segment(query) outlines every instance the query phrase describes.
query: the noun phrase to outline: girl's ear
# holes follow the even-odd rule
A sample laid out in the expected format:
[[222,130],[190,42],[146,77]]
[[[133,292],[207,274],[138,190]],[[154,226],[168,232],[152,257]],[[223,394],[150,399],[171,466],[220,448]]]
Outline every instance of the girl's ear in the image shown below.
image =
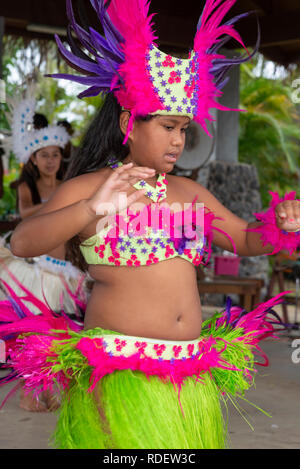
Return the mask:
[[129,111],[122,111],[120,115],[119,123],[121,131],[124,135],[124,137],[127,133],[127,131],[129,120],[131,115]]
[[31,162],[36,166],[36,157],[35,153],[31,155],[30,158]]

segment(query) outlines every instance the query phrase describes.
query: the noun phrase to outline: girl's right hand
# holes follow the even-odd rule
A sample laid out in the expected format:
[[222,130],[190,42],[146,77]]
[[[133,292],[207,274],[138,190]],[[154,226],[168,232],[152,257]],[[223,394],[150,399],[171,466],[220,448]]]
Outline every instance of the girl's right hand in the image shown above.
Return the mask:
[[142,179],[146,179],[155,175],[155,170],[145,167],[133,166],[133,163],[129,163],[121,166],[114,170],[113,172],[91,199],[87,200],[88,208],[95,216],[110,215],[120,212],[134,203],[144,195],[146,191],[144,189],[136,191],[127,197],[128,189]]

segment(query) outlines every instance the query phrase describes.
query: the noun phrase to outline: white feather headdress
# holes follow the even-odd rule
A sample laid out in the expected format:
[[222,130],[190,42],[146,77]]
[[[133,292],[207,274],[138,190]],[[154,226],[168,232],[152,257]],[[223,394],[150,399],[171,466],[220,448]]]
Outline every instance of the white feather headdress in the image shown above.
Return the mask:
[[17,97],[9,99],[7,103],[10,111],[8,118],[10,122],[12,133],[10,137],[6,139],[5,146],[10,148],[13,152],[20,163],[26,163],[32,154],[42,148],[49,146],[57,146],[64,148],[69,141],[70,137],[64,127],[51,125],[38,130],[34,128],[33,120],[36,108],[35,89],[35,85],[28,85],[26,92],[25,97]]

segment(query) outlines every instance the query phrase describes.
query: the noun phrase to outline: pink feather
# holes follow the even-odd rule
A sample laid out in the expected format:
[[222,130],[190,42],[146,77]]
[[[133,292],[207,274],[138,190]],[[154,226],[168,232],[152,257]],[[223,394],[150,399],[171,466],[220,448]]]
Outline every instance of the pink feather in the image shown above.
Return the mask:
[[[63,312],[60,314],[55,313],[45,304],[41,301],[24,286],[18,280],[5,265],[4,267],[12,279],[26,294],[24,297],[17,296],[12,287],[2,280],[1,281],[7,292],[8,296],[8,300],[0,301],[0,322],[4,323],[0,325],[0,338],[10,337],[6,341],[6,350],[13,349],[16,343],[16,338],[21,334],[29,333],[36,334],[52,334],[52,330],[65,331],[67,335],[69,330],[76,332],[80,332],[83,328],[83,324],[75,322],[71,319]],[[40,314],[36,315],[24,304],[25,301],[37,306],[40,310]],[[18,310],[22,312],[22,318],[18,315]],[[13,301],[8,301],[10,297]],[[73,298],[75,302],[77,300]],[[81,306],[85,306],[83,303]]]
[[260,226],[245,230],[251,232],[255,232],[260,233],[263,246],[270,245],[274,247],[273,251],[268,255],[273,255],[281,251],[286,250],[291,254],[297,251],[300,245],[300,232],[285,232],[279,229],[277,226],[275,209],[278,204],[286,200],[295,200],[296,196],[296,192],[295,191],[285,194],[284,198],[279,197],[278,193],[270,192],[272,198],[269,209],[265,212],[255,213],[257,220],[263,222]]
[[151,113],[164,108],[164,107],[155,93],[146,70],[146,56],[151,45],[154,44],[157,38],[154,34],[151,22],[153,15],[148,16],[149,4],[148,0],[133,0],[129,2],[124,2],[124,0],[112,0],[108,8],[108,12],[111,19],[114,24],[124,37],[125,42],[122,46],[125,57],[125,61],[120,67],[118,71],[123,78],[126,84],[126,89],[122,88],[114,92],[121,106],[131,110],[131,116],[124,143],[126,143],[134,121],[136,116],[145,116]]
[[110,374],[117,370],[122,370],[129,369],[142,372],[148,376],[156,376],[164,381],[168,380],[177,385],[181,386],[186,378],[193,375],[198,378],[204,373],[215,367],[232,370],[239,370],[223,359],[220,351],[215,350],[217,339],[210,337],[199,342],[199,347],[200,355],[196,358],[188,358],[185,360],[164,360],[160,361],[156,359],[141,356],[141,353],[136,353],[129,357],[117,356],[109,356],[105,351],[103,344],[103,339],[98,339],[82,338],[77,345],[77,347],[87,359],[89,364],[93,369],[91,377],[91,392],[97,384],[105,375]]

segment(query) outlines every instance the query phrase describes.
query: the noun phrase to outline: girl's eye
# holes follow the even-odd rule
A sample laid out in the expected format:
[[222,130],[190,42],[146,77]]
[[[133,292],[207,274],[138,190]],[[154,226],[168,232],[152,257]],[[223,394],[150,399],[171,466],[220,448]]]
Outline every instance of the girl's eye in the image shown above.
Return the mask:
[[166,126],[164,127],[168,130],[172,130],[175,128],[170,126]]

